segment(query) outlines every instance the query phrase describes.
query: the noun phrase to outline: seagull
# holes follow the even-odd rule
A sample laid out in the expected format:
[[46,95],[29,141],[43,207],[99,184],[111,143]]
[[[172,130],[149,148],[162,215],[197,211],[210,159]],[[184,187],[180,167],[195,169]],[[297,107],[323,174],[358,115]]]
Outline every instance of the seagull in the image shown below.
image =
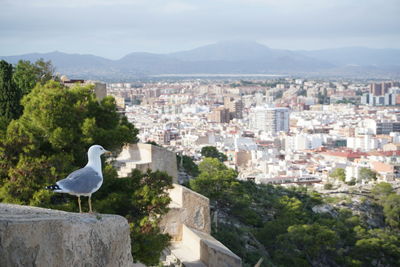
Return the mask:
[[112,153],[106,150],[101,146],[99,145],[92,145],[87,152],[88,156],[88,162],[85,167],[77,170],[68,175],[66,178],[59,181],[55,184],[47,187],[46,188],[55,192],[62,193],[67,193],[78,197],[79,212],[82,213],[80,196],[88,196],[89,209],[89,213],[92,213],[91,199],[91,195],[98,190],[101,186],[103,182],[103,177],[102,172],[101,161],[100,156],[105,153],[109,154]]

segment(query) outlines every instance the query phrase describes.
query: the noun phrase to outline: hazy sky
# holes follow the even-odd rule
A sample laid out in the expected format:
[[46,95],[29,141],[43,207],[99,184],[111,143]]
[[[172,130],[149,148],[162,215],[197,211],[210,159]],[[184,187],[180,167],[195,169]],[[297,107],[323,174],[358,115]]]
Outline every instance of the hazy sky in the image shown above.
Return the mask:
[[118,58],[130,52],[141,51],[162,53],[188,49],[220,41],[233,40],[246,40],[257,41],[272,48],[293,49],[314,49],[350,46],[362,46],[376,48],[400,48],[400,0],[0,0],[0,55],[11,55],[34,52],[48,52],[56,50],[71,53],[85,53],[98,55],[110,58]]

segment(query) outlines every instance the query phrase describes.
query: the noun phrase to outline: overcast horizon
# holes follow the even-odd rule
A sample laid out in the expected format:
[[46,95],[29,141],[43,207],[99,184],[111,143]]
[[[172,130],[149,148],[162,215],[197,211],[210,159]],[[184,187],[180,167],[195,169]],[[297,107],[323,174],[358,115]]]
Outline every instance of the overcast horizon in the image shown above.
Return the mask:
[[389,48],[400,48],[400,5],[398,0],[387,0],[383,2],[378,0],[282,0],[278,2],[271,0],[206,0],[202,1],[188,0],[155,0],[151,1],[139,0],[38,0],[34,1],[14,0],[0,0],[0,56],[7,56],[38,52],[43,53],[58,51],[67,53],[90,54],[112,59],[118,59],[132,52],[167,53],[192,49],[205,45],[228,40],[240,40],[255,41],[274,49],[305,50],[348,47]]

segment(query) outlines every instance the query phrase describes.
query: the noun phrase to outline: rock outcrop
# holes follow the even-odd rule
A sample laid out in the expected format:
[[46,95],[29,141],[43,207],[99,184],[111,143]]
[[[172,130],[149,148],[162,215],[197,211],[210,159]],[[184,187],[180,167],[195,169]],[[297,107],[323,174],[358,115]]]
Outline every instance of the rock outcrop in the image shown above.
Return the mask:
[[80,214],[33,207],[7,204],[0,204],[0,266],[26,267],[33,266],[56,266],[60,267],[81,266],[89,267],[108,266],[118,266],[129,267],[133,266],[128,222],[125,218],[116,215],[92,214]]

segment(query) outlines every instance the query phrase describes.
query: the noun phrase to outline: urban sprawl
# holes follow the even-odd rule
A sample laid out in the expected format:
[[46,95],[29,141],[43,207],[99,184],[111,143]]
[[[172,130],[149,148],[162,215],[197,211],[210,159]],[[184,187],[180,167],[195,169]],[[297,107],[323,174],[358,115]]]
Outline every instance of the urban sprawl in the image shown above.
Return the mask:
[[[360,175],[364,169],[374,172],[378,181],[394,182],[400,175],[400,93],[399,82],[394,81],[364,82],[337,81],[333,82],[300,79],[282,78],[275,80],[225,81],[197,80],[189,81],[134,83],[115,83],[107,84],[107,94],[115,97],[118,107],[140,131],[139,137],[142,142],[154,142],[179,154],[189,156],[195,160],[200,160],[202,147],[213,146],[228,157],[224,164],[239,171],[239,179],[251,180],[257,183],[268,183],[285,185],[306,184],[322,190],[327,183],[338,186],[356,185],[367,186],[377,181],[368,176]],[[342,168],[345,174],[344,179],[333,179],[330,174],[337,168]],[[179,177],[183,180],[189,177]]]

